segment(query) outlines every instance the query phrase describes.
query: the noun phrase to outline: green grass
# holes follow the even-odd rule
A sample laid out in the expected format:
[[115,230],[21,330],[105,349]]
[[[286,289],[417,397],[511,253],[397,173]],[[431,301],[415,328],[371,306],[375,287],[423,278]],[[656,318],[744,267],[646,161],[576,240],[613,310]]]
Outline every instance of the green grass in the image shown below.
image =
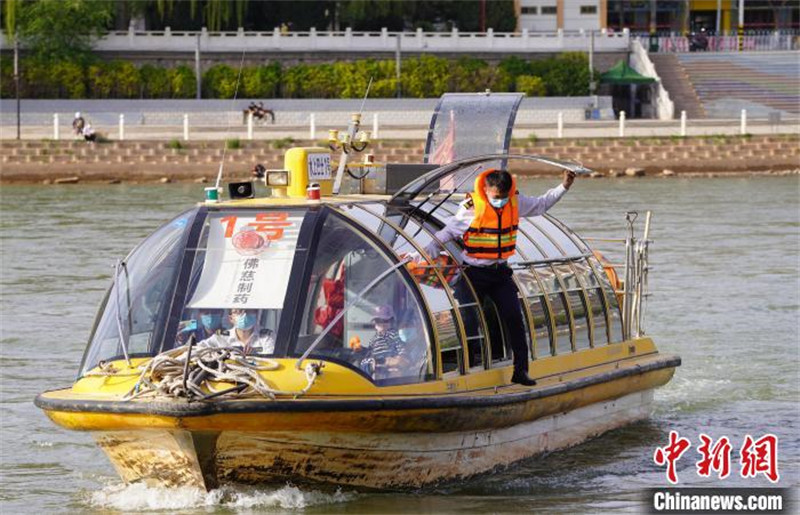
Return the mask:
[[183,147],[182,143],[178,140],[176,139],[172,139],[174,140],[170,140],[167,144],[167,148],[172,149],[179,150],[183,148]]
[[291,147],[295,143],[295,139],[291,137],[286,137],[274,141],[272,144],[273,148],[280,150],[285,149]]
[[234,138],[226,140],[225,145],[226,145],[226,149],[238,149],[242,148],[241,143],[241,141],[237,138]]

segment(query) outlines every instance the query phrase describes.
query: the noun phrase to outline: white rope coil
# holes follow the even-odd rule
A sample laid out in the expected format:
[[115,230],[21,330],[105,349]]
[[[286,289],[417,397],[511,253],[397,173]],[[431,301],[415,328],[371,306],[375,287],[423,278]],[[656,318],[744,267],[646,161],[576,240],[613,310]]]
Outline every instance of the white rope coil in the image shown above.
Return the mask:
[[[210,347],[198,348],[185,345],[164,352],[139,366],[140,371],[139,378],[133,388],[122,398],[130,400],[146,396],[162,396],[206,401],[226,397],[244,396],[257,394],[274,400],[278,396],[290,396],[297,397],[306,393],[314,383],[321,372],[323,362],[307,364],[305,368],[306,386],[298,391],[286,391],[272,388],[259,372],[276,370],[280,367],[279,363],[271,359],[246,355],[241,347]],[[211,383],[229,383],[235,386],[220,390],[215,388]],[[98,375],[113,375],[106,372]]]

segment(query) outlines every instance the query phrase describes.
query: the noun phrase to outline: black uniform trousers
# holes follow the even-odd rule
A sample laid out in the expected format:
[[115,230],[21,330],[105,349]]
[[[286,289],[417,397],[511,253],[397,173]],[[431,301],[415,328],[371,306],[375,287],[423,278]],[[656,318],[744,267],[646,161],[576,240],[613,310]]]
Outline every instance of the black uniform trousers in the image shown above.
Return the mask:
[[476,291],[480,304],[488,297],[493,301],[497,308],[501,321],[508,331],[507,336],[513,352],[514,371],[528,372],[528,351],[517,287],[512,279],[513,271],[505,264],[493,266],[487,267],[468,266],[464,271]]

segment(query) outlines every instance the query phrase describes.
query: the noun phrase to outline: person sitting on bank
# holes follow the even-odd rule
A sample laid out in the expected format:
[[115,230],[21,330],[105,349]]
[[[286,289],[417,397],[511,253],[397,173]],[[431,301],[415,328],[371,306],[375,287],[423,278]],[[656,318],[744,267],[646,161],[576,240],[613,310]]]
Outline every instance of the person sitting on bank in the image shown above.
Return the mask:
[[85,119],[82,117],[80,112],[76,112],[74,118],[72,122],[72,126],[74,133],[76,137],[82,136],[85,125]]
[[86,142],[95,143],[97,137],[96,133],[92,127],[91,124],[87,124],[83,130],[83,136]]
[[222,331],[198,343],[198,347],[241,347],[245,354],[274,354],[275,342],[273,331],[268,329],[259,331],[257,327],[258,315],[257,310],[232,309],[229,314],[228,319],[231,325],[231,331]]
[[[489,169],[480,174],[475,181],[474,191],[461,203],[457,212],[435,236],[438,241],[445,243],[458,238],[463,240],[463,259],[466,266],[464,272],[474,287],[480,303],[488,296],[502,314],[508,329],[514,361],[513,383],[529,386],[535,385],[536,381],[528,376],[528,352],[517,288],[512,278],[513,273],[506,260],[515,253],[516,233],[520,217],[542,215],[562,198],[575,179],[575,172],[564,171],[562,183],[539,197],[522,196],[516,189],[516,181],[507,170]],[[437,241],[433,241],[425,248],[429,256],[439,256],[439,247]]]
[[382,305],[375,308],[373,317],[371,321],[375,329],[375,333],[368,343],[369,356],[362,360],[362,369],[377,379],[395,375],[401,365],[403,350],[403,343],[397,331],[394,327],[395,319],[394,311],[390,305]]

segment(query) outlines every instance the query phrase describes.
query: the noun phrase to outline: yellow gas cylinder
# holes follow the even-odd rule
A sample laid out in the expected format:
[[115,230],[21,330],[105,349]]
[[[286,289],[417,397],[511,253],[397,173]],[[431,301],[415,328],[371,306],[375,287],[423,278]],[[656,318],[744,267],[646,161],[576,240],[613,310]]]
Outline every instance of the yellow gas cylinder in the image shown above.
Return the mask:
[[284,168],[289,171],[288,196],[306,198],[306,189],[310,183],[319,183],[322,196],[332,195],[334,178],[331,168],[331,159],[329,149],[320,147],[296,147],[288,150],[284,157]]

